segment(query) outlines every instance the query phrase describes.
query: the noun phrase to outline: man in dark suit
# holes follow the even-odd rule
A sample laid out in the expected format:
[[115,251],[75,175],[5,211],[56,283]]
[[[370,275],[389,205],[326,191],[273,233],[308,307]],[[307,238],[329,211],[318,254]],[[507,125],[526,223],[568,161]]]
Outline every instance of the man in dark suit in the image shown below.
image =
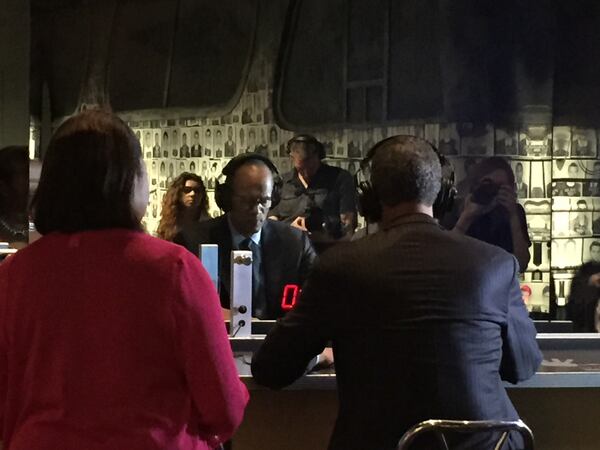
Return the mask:
[[267,215],[272,203],[274,175],[278,177],[275,166],[266,158],[251,154],[236,156],[223,170],[223,174],[227,177],[225,183],[217,185],[215,196],[218,206],[224,210],[227,214],[208,221],[199,222],[185,228],[176,236],[175,241],[197,255],[200,244],[219,244],[220,293],[222,306],[228,309],[230,304],[230,255],[232,250],[249,249],[253,251],[254,264],[253,271],[258,270],[253,278],[253,315],[261,319],[276,319],[285,313],[281,306],[284,287],[289,284],[302,285],[306,278],[315,258],[315,253],[306,234],[284,223],[267,220]]
[[[541,360],[533,326],[521,297],[518,279],[519,267],[515,258],[504,250],[472,238],[442,229],[432,216],[432,206],[440,188],[441,170],[438,157],[428,143],[413,136],[398,136],[376,148],[371,167],[372,195],[363,197],[363,211],[373,211],[372,205],[381,212],[380,231],[357,241],[339,245],[322,255],[312,272],[294,309],[276,325],[253,358],[252,371],[256,382],[274,388],[284,387],[303,375],[308,363],[332,341],[340,403],[338,417],[329,446],[329,450],[393,450],[406,429],[421,421],[433,418],[456,419],[517,419],[518,415],[507,396],[502,379],[514,383],[532,377]],[[459,442],[456,448],[485,449],[489,436],[454,437]],[[511,435],[509,448],[516,448],[519,438]]]

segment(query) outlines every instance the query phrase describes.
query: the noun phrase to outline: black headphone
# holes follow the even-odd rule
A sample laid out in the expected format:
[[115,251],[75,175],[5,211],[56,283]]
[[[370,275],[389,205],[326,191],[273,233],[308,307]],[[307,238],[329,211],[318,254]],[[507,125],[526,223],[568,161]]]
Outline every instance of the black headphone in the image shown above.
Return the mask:
[[[366,218],[368,222],[377,222],[381,219],[382,209],[377,195],[373,187],[370,179],[371,169],[371,162],[376,152],[389,141],[399,136],[391,136],[379,142],[372,147],[365,158],[360,162],[360,168],[355,175],[355,185],[357,193],[358,209],[360,214]],[[450,161],[443,155],[430,143],[425,141],[438,156],[442,170],[441,187],[433,206],[434,217],[440,218],[452,208],[457,192],[455,185],[455,176],[453,167]],[[368,171],[368,177],[364,174]]]
[[224,183],[216,179],[215,188],[215,202],[220,209],[227,213],[232,209],[232,184],[235,174],[240,167],[251,161],[259,161],[265,164],[271,171],[273,179],[273,189],[271,195],[271,208],[275,207],[280,202],[280,194],[283,182],[275,165],[270,159],[262,155],[253,153],[245,153],[232,158],[225,166],[222,170],[221,177],[226,177]]
[[291,146],[297,143],[306,145],[308,147],[312,146],[318,153],[319,159],[323,160],[326,156],[326,151],[322,143],[313,136],[308,134],[299,134],[290,139],[287,144],[287,154],[289,155],[291,152]]

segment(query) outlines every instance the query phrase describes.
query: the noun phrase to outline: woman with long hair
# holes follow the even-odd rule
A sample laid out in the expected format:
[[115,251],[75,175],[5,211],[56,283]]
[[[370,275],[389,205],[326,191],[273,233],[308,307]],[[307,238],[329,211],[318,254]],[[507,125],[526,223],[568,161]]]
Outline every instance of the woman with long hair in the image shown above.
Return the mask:
[[157,231],[157,236],[168,241],[172,241],[177,233],[184,227],[192,223],[209,219],[209,202],[204,183],[200,177],[190,172],[184,172],[175,179],[164,196],[162,206],[161,217]]
[[228,440],[241,422],[249,393],[240,381],[223,325],[217,292],[201,263],[182,247],[145,234],[140,223],[148,203],[148,181],[139,143],[127,125],[112,113],[89,110],[66,120],[51,138],[32,205],[35,224],[42,237],[0,264],[0,434],[5,448],[13,450],[38,449],[156,450],[160,449],[205,450]]

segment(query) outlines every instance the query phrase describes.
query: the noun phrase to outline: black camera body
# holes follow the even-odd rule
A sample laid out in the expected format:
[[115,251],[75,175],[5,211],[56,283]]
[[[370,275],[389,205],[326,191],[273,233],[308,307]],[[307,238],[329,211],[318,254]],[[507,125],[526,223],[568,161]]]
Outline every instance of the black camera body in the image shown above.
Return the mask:
[[491,203],[498,193],[500,189],[500,185],[497,184],[490,181],[484,180],[472,191],[472,200],[476,203],[482,205],[487,205]]
[[305,218],[305,227],[310,232],[325,232],[335,239],[340,239],[343,235],[342,224],[339,217],[332,217],[324,214],[324,212],[322,208],[313,205],[306,208],[304,216]]

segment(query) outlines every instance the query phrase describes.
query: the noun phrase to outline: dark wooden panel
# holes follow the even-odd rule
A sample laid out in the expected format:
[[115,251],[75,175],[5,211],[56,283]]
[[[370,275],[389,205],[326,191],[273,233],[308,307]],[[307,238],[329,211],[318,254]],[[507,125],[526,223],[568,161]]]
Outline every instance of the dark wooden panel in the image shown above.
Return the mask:
[[41,109],[41,102],[42,84],[47,83],[50,94],[52,117],[59,117],[73,113],[76,109],[88,61],[88,51],[90,44],[90,22],[84,2],[80,1],[43,1],[39,0],[32,2],[31,9],[32,20],[31,25],[32,41],[31,56],[31,96],[32,114],[39,116]]
[[357,81],[383,80],[385,76],[387,42],[388,38],[386,25],[389,0],[349,0],[348,23],[348,49],[347,78],[348,82]]
[[32,8],[32,104],[34,115],[40,111],[42,85],[48,82],[53,118],[73,113],[80,102],[109,103],[117,111],[159,109],[167,107],[216,108],[232,105],[237,101],[246,77],[254,41],[258,4],[258,0],[251,0],[240,3],[234,0],[213,1],[171,0],[107,0],[100,6],[94,2],[71,0],[36,0]]
[[597,128],[600,122],[600,58],[600,2],[592,0],[576,0],[560,3],[557,20],[558,43],[554,85],[554,115],[556,124],[574,125]]
[[422,119],[440,116],[443,112],[439,38],[440,40],[437,0],[404,0],[391,2],[390,21],[390,52],[388,98],[388,119],[396,120],[409,119]]
[[175,41],[167,105],[171,107],[185,107],[221,105],[234,100],[234,96],[243,79],[253,46],[256,25],[258,0],[222,0],[218,2],[191,0],[182,0]]
[[177,1],[169,0],[127,0],[121,2],[116,17],[112,36],[109,79],[109,95],[112,107],[117,111],[143,109],[160,108],[164,106],[165,90],[177,10]]
[[296,14],[290,14],[287,21],[280,63],[275,100],[275,109],[278,121],[285,127],[298,128],[320,126],[335,123],[343,123],[345,119],[345,56],[346,0],[311,0],[301,1],[297,0],[290,2],[291,8]]

